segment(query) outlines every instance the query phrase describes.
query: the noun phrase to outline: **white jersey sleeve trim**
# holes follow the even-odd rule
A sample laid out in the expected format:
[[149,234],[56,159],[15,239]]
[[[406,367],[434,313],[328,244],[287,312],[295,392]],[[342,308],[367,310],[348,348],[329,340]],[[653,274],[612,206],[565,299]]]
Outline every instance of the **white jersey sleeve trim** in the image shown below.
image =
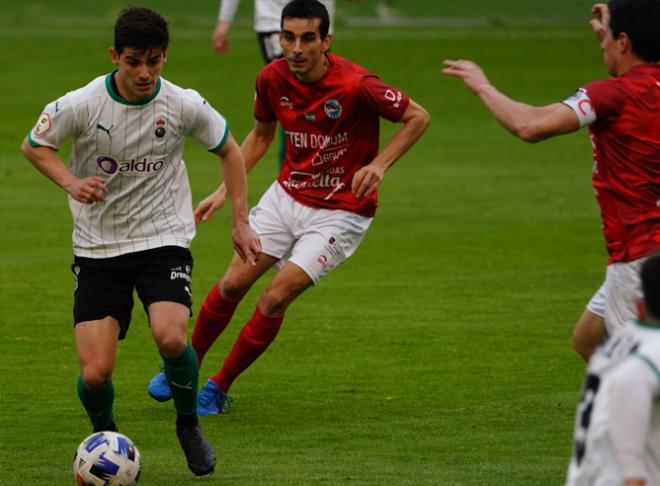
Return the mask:
[[218,17],[218,21],[233,22],[240,0],[221,0]]
[[596,114],[590,99],[585,89],[580,87],[576,93],[562,102],[565,105],[572,109],[577,116],[581,127],[592,124],[597,119]]

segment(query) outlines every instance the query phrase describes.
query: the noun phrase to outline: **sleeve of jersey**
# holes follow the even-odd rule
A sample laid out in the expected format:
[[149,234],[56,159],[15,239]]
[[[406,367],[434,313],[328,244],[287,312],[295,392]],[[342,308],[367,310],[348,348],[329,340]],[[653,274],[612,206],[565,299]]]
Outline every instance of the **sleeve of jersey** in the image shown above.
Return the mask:
[[28,135],[28,143],[33,147],[39,147],[43,146],[52,148],[56,150],[69,138],[77,132],[76,123],[76,116],[70,101],[69,97],[66,95],[61,98],[47,105],[38,119],[35,125]]
[[218,21],[222,21],[233,22],[240,0],[221,0],[218,17]]
[[192,102],[193,109],[195,114],[190,125],[187,129],[186,134],[198,141],[201,145],[211,152],[215,152],[223,147],[229,134],[229,125],[225,118],[221,115],[203,98],[195,90],[186,90]]
[[276,120],[276,116],[269,102],[267,94],[267,88],[268,84],[267,79],[267,75],[263,70],[257,78],[255,88],[254,111],[254,118],[261,122],[268,123]]
[[393,122],[398,122],[405,112],[409,104],[409,97],[397,89],[385,84],[373,75],[362,77],[359,88],[358,97],[366,107],[368,109]]
[[660,392],[660,377],[657,369],[647,357],[641,355],[637,355],[626,360],[610,377],[610,394],[609,411],[611,438],[615,452],[624,480],[633,479],[642,479],[649,480],[648,472],[644,459],[647,438],[650,432],[652,409],[654,400]]
[[563,101],[563,103],[574,111],[579,120],[581,127],[592,124],[597,120],[610,120],[618,117],[625,103],[626,95],[620,84],[615,80],[605,80],[592,82],[577,90],[575,94]]

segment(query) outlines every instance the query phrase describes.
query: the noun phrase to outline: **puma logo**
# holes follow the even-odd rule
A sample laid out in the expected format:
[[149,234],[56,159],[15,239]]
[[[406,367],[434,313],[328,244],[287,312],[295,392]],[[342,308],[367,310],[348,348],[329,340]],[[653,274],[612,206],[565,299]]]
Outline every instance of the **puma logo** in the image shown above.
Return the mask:
[[97,123],[96,126],[97,129],[103,131],[107,134],[109,138],[112,138],[112,136],[110,132],[114,126],[113,124],[110,128],[106,128],[100,124]]

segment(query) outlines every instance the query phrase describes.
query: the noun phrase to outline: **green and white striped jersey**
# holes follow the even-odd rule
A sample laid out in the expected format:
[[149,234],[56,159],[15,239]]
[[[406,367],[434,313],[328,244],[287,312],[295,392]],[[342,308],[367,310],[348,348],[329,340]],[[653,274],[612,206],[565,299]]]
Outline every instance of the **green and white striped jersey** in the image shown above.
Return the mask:
[[227,121],[194,90],[181,88],[160,77],[153,95],[143,100],[129,101],[122,98],[113,90],[112,73],[95,79],[86,86],[71,92],[47,105],[27,139],[32,146],[46,146],[57,150],[66,139],[71,138],[74,143],[68,167],[80,178],[97,175],[105,178],[108,190],[104,200],[90,204],[81,203],[68,196],[74,224],[73,239],[74,254],[81,257],[104,258],[165,246],[189,247],[195,233],[191,193],[185,164],[182,158],[185,137],[190,136],[212,152],[222,147],[229,133]]

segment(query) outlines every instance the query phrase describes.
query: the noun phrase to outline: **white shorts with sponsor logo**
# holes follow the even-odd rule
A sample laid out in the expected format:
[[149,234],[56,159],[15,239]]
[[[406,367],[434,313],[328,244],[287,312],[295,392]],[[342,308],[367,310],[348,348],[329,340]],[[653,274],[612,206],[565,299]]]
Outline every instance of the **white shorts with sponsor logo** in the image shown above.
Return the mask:
[[287,262],[292,262],[301,268],[312,280],[315,285],[335,267],[351,256],[359,246],[373,218],[369,218],[347,211],[315,208],[301,204],[295,200],[275,181],[262,197],[257,206],[250,211],[250,224],[260,237],[264,253],[280,259],[276,266],[280,267]]
[[642,297],[641,284],[639,273],[645,258],[641,258],[630,262],[620,263],[611,263],[607,268],[605,287],[605,324],[609,335],[618,329],[628,324],[637,317],[636,300]]

